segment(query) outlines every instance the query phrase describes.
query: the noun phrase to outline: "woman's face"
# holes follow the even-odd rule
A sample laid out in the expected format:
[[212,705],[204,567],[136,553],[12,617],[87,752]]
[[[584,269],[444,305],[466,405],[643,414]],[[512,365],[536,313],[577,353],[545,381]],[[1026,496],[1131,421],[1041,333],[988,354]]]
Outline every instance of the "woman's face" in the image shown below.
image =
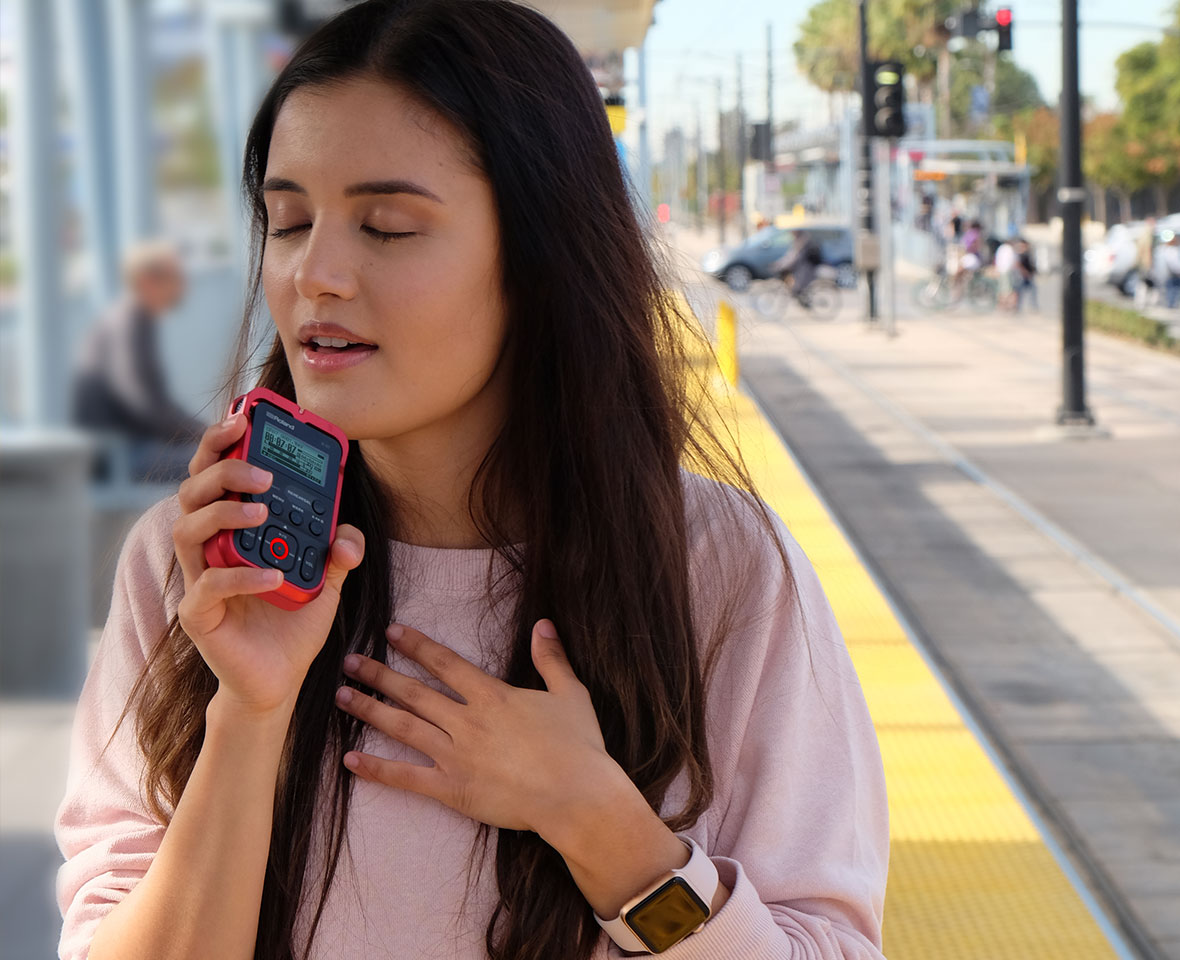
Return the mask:
[[389,84],[358,79],[339,85],[297,89],[283,104],[276,120],[267,160],[264,193],[269,223],[262,270],[264,292],[291,370],[299,404],[339,425],[351,439],[387,439],[493,431],[503,411],[505,364],[499,364],[506,331],[498,253],[498,223],[490,184],[468,160],[465,146],[451,126]]

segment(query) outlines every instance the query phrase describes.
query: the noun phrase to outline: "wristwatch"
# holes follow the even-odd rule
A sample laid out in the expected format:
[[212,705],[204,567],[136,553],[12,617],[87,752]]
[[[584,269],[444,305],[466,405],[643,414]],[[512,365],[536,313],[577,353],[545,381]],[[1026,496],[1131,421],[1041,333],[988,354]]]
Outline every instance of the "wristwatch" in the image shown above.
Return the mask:
[[625,951],[636,953],[660,953],[701,929],[711,913],[711,904],[720,882],[716,867],[702,848],[689,838],[679,837],[691,851],[690,861],[683,867],[672,871],[625,904],[616,918],[606,920],[595,914],[595,919],[617,945]]

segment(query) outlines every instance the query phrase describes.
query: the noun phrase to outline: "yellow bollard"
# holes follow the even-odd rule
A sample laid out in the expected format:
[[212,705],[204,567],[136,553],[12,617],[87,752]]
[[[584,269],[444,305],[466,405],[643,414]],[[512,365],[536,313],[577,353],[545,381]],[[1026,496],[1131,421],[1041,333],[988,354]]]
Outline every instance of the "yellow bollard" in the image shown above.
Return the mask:
[[737,387],[739,371],[737,347],[737,333],[736,312],[729,302],[722,300],[719,306],[717,321],[717,355],[721,374],[730,387]]

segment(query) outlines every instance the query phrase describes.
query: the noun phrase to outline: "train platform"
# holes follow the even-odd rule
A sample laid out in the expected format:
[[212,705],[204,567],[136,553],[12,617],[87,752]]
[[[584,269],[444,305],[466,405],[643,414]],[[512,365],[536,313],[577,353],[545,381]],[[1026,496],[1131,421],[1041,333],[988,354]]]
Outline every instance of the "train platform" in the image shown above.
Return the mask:
[[[881,744],[891,803],[892,855],[885,911],[884,950],[889,960],[1180,960],[1180,587],[1180,360],[1104,338],[1088,338],[1095,412],[1107,435],[1080,442],[1055,441],[1043,431],[1058,394],[1054,329],[1046,320],[970,316],[906,317],[894,339],[864,327],[852,298],[832,324],[760,317],[737,302],[741,381],[725,398],[743,454],[761,491],[807,551],[831,600],[864,687]],[[37,960],[54,954],[57,921],[51,893],[58,855],[48,828],[63,788],[72,703],[2,702],[0,706],[0,916],[6,959]],[[698,316],[711,319],[724,292],[695,274],[683,286]]]
[[894,855],[884,917],[887,957],[989,957],[1124,956],[1155,960],[1180,960],[1180,573],[1180,378],[1180,358],[1098,335],[1087,334],[1088,396],[1100,430],[1069,438],[1051,428],[1060,393],[1060,332],[1052,317],[967,314],[900,314],[895,337],[864,323],[855,291],[832,323],[816,323],[800,311],[769,319],[693,268],[704,246],[678,239],[686,296],[700,318],[710,320],[723,299],[736,306],[741,378],[733,399],[750,425],[741,435],[743,453],[764,447],[763,490],[812,558],[837,611],[877,723],[890,786]]
[[1025,958],[1073,960],[1127,957],[1095,903],[1011,781],[962,706],[910,632],[766,416],[749,396],[738,391],[729,399],[740,448],[763,498],[784,520],[814,565],[831,603],[862,684],[880,742],[890,799],[891,857],[884,926],[884,954],[892,960]]

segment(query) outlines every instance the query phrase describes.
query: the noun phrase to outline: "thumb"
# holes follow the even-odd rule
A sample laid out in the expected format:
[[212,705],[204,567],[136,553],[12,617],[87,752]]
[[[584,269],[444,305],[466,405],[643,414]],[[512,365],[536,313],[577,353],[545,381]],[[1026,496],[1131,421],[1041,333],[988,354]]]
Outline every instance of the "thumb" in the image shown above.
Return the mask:
[[566,655],[553,622],[548,619],[541,619],[533,627],[531,651],[533,661],[549,692],[556,692],[571,680],[576,682],[576,677]]
[[332,589],[338,594],[348,572],[357,567],[363,558],[365,549],[364,535],[353,525],[342,525],[337,528],[336,536],[331,545],[324,585],[326,589]]

